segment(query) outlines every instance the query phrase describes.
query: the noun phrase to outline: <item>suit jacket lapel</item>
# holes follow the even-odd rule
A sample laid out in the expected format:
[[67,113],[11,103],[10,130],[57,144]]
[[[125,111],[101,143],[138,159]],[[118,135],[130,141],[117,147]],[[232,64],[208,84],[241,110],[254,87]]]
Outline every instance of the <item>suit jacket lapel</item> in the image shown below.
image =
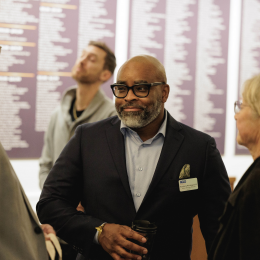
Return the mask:
[[[120,120],[117,118],[111,121],[112,124],[113,125],[106,130],[108,144],[109,144],[110,151],[112,156],[119,175],[121,179],[123,186],[125,189],[127,194],[132,201],[133,203],[133,200],[129,184],[128,177],[126,169],[125,148],[124,141],[124,137],[120,130]],[[134,202],[133,205],[134,207]]]
[[33,210],[29,201],[23,189],[23,188],[20,183],[19,184],[23,198],[25,202],[27,208],[30,213],[31,216],[34,220],[37,225],[40,226],[40,224],[38,218]]
[[149,195],[156,186],[160,180],[166,172],[173,160],[182,144],[184,137],[179,131],[181,127],[176,120],[172,118],[170,114],[167,111],[167,117],[168,115],[167,121],[166,134],[163,146],[155,172],[152,181],[150,185],[143,201],[144,202]]

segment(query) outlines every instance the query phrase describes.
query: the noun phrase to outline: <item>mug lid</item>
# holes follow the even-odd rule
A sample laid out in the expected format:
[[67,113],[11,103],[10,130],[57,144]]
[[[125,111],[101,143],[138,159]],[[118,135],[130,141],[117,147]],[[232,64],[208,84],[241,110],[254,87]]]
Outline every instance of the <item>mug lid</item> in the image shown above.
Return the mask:
[[135,229],[147,231],[156,231],[157,229],[157,225],[156,227],[155,223],[152,223],[146,220],[136,220],[132,222],[132,228]]

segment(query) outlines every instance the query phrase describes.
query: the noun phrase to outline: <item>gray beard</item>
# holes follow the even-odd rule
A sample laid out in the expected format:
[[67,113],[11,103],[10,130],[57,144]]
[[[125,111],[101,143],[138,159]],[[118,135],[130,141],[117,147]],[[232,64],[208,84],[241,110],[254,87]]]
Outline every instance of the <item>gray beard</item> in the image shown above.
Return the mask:
[[134,106],[136,107],[134,103],[130,102],[121,106],[117,107],[116,105],[116,108],[118,116],[123,123],[127,126],[131,128],[140,128],[144,127],[154,121],[159,115],[162,109],[161,103],[162,104],[161,100],[157,100],[154,104],[150,109],[146,107],[139,107],[143,109],[141,112],[137,111],[127,112],[124,111],[123,108],[129,106]]

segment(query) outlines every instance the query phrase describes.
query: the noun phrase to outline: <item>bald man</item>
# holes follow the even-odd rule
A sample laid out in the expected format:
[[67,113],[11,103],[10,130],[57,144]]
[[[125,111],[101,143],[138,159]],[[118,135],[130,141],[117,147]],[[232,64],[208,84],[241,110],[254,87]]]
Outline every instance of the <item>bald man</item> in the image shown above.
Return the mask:
[[[221,214],[230,192],[229,180],[223,163],[213,138],[176,121],[164,108],[170,90],[163,65],[155,58],[148,56],[137,56],[127,61],[119,70],[116,83],[111,88],[116,98],[115,104],[118,116],[90,124],[79,126],[53,167],[45,183],[37,209],[41,223],[49,223],[54,226],[59,236],[69,243],[77,247],[85,258],[93,260],[148,259],[139,255],[150,253],[152,260],[170,259],[189,260],[191,250],[193,217],[198,214],[208,251],[218,228],[217,219]],[[155,223],[158,228],[152,251],[147,252],[145,237],[131,230],[130,225],[135,220],[147,220]],[[85,213],[74,210],[80,201],[85,209]],[[130,249],[137,253],[129,253]]]

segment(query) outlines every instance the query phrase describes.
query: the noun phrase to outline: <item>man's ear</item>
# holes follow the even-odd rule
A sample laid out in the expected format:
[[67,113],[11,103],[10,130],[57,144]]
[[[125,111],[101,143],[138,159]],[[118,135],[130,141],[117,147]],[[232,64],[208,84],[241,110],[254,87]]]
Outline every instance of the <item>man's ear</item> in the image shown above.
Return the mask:
[[166,84],[162,86],[162,101],[164,104],[167,100],[169,95],[170,90],[170,86],[167,84]]
[[104,70],[103,70],[100,76],[100,80],[104,82],[105,82],[110,79],[110,78],[112,75],[111,71],[110,71],[106,69]]

